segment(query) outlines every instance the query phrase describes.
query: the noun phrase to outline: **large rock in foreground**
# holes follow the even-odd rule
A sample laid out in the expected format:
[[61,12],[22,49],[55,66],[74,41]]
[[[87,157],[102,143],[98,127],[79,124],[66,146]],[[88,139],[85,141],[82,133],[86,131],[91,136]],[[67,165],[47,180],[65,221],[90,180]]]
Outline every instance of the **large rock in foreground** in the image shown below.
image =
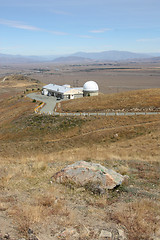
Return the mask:
[[121,184],[122,184],[123,181],[125,177],[118,173],[110,169],[108,169],[103,166],[102,165],[89,162],[81,161],[79,161],[75,163],[64,168],[60,171],[56,173],[53,177],[54,178],[56,182],[61,183],[67,184],[68,183],[87,188],[94,192],[101,193],[105,191],[107,189],[112,189]]

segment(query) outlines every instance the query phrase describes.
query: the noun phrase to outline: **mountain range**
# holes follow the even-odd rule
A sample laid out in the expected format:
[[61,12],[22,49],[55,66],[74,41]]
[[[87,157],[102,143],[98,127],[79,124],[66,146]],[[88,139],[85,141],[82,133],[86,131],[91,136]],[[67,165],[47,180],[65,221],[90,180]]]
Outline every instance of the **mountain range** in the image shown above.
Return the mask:
[[102,61],[115,61],[136,60],[141,60],[152,59],[153,62],[154,58],[156,61],[156,57],[160,57],[160,53],[147,54],[141,53],[136,53],[125,51],[117,51],[113,51],[93,52],[89,53],[85,52],[78,52],[73,54],[62,56],[53,55],[47,56],[28,56],[18,55],[0,54],[0,64],[27,63],[44,62],[65,63],[83,62]]
[[72,55],[72,56],[83,57],[97,60],[101,60],[118,61],[130,59],[143,58],[149,58],[152,56],[148,54],[135,53],[126,51],[102,51],[104,52],[91,53],[79,52]]

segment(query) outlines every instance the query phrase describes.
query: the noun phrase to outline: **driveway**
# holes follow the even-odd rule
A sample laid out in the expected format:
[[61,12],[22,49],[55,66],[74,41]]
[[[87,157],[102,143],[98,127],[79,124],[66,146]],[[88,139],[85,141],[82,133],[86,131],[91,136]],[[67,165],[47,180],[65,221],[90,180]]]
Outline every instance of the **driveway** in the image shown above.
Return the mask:
[[34,99],[38,101],[46,103],[46,104],[40,111],[40,113],[48,114],[52,114],[54,113],[54,109],[56,105],[56,97],[50,96],[46,96],[36,93],[31,93],[26,96],[32,99]]

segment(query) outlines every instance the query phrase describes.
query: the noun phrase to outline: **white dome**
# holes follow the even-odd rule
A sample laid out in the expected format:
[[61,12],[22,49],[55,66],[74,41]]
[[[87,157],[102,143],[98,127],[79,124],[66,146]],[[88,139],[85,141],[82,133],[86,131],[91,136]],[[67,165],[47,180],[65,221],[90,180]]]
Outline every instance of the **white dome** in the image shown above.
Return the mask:
[[89,92],[96,92],[100,89],[99,88],[96,82],[92,81],[87,81],[83,86],[83,90]]

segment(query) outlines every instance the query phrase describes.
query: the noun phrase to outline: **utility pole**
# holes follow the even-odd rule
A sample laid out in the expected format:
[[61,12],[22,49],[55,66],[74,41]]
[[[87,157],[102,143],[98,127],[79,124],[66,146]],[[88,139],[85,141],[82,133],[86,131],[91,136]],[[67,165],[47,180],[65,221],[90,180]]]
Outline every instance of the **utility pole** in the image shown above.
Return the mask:
[[80,86],[79,85],[79,80],[76,80],[76,87]]

